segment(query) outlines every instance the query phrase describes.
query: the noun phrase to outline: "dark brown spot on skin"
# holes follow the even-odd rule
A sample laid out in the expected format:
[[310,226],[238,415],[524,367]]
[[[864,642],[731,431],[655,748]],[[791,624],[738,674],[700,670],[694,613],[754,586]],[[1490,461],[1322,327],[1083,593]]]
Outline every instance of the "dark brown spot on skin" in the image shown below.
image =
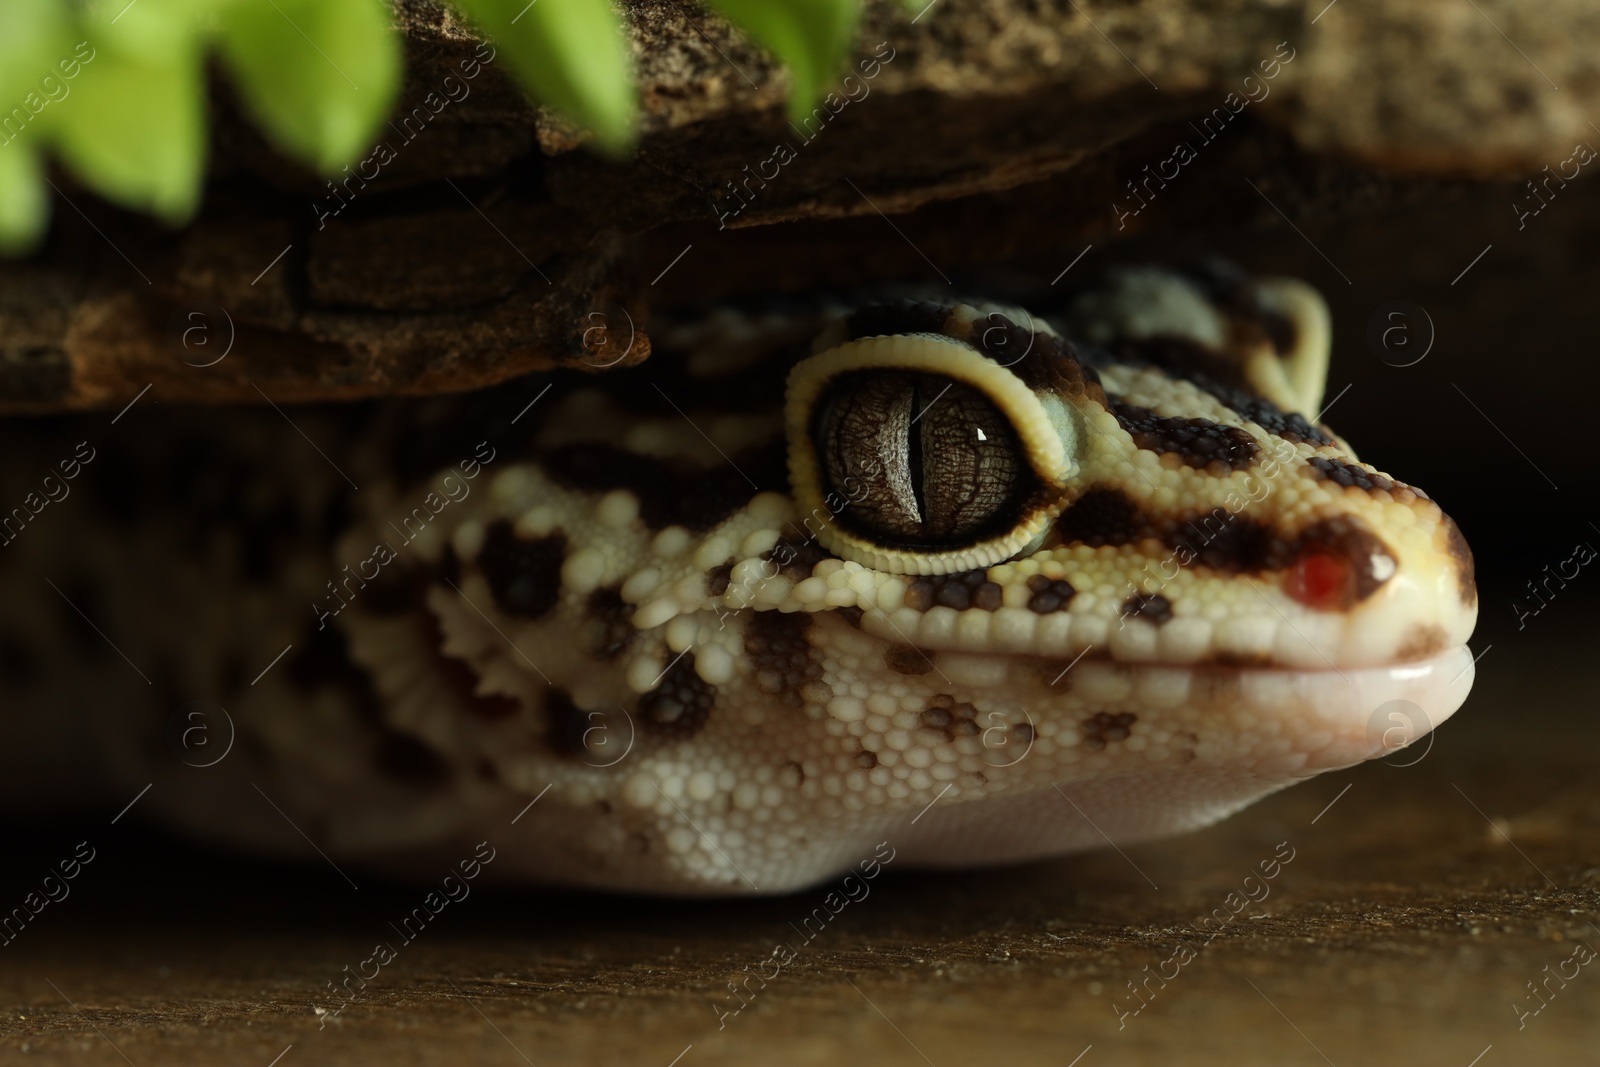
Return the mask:
[[1180,565],[1197,565],[1228,573],[1255,573],[1286,564],[1286,544],[1265,524],[1219,507],[1208,514],[1177,522],[1166,530],[1164,540],[1175,552]]
[[500,520],[490,525],[486,533],[483,546],[475,561],[487,581],[496,604],[506,613],[529,619],[538,619],[555,607],[560,598],[562,565],[564,561],[567,542],[563,534],[528,541],[518,538],[509,520]]
[[1292,443],[1309,443],[1315,445],[1334,445],[1334,439],[1320,427],[1314,426],[1299,412],[1286,412],[1270,401],[1240,388],[1228,385],[1202,374],[1197,374],[1188,378],[1196,386],[1214,397],[1238,415],[1261,426],[1267,432]]
[[422,789],[433,789],[444,785],[450,778],[449,766],[437,751],[411,736],[390,731],[383,735],[374,754],[374,765],[382,775],[410,787]]
[[1260,450],[1254,438],[1243,429],[1223,425],[1205,418],[1177,418],[1158,416],[1150,409],[1112,399],[1108,408],[1140,449],[1167,455],[1175,455],[1187,466],[1221,476],[1229,471],[1245,470],[1255,466]]
[[957,610],[968,610],[972,605],[972,588],[959,581],[935,582],[934,603],[938,606],[948,607]]
[[978,712],[975,706],[966,702],[957,702],[949,694],[937,694],[930,699],[920,718],[921,726],[939,733],[949,742],[963,736],[975,736],[983,731],[976,720]]
[[1131,727],[1137,720],[1135,713],[1116,713],[1099,712],[1081,722],[1081,727],[1085,747],[1092,751],[1102,751],[1109,742],[1123,740],[1131,735]]
[[975,320],[967,326],[967,340],[982,353],[1008,369],[1032,389],[1052,391],[1064,396],[1088,399],[1103,406],[1107,400],[1097,372],[1082,362],[1077,349],[1070,341],[1023,324],[1018,324],[998,313],[991,313]]
[[905,606],[918,611],[925,611],[934,606],[934,596],[936,588],[931,582],[924,578],[918,578],[911,583],[904,596],[903,601]]
[[1157,625],[1164,624],[1173,618],[1172,606],[1169,600],[1161,594],[1148,595],[1140,593],[1129,598],[1123,605],[1121,614],[1125,618],[1141,618]]
[[624,651],[638,632],[631,621],[635,606],[626,603],[616,588],[601,588],[594,591],[587,600],[587,618],[584,628],[587,639],[586,646],[598,658],[605,661],[613,660]]
[[1271,434],[1293,443],[1334,444],[1333,438],[1321,428],[1314,426],[1301,414],[1284,411],[1271,401],[1257,395],[1246,387],[1237,368],[1203,346],[1187,338],[1168,336],[1134,339],[1118,338],[1101,350],[1084,350],[1084,358],[1094,366],[1107,363],[1153,367],[1173,378],[1189,382],[1247,420],[1255,423]]
[[1412,487],[1398,483],[1382,474],[1370,471],[1359,465],[1341,460],[1322,456],[1312,456],[1306,462],[1318,480],[1327,481],[1348,488],[1355,488],[1371,493],[1390,493],[1396,500],[1408,500],[1414,498],[1428,499],[1425,493]]
[[744,633],[745,655],[754,672],[752,680],[759,691],[776,697],[788,706],[798,708],[804,705],[803,688],[822,677],[822,670],[814,660],[812,647],[806,636],[812,622],[811,616],[801,612],[757,611],[751,614]]
[[1463,605],[1470,606],[1477,602],[1477,595],[1475,583],[1475,566],[1472,552],[1459,527],[1449,515],[1441,515],[1445,530],[1446,550],[1457,566],[1458,591]]
[[859,766],[865,769],[872,769],[877,767],[879,763],[877,753],[864,749],[857,754],[856,761]]
[[926,674],[933,670],[934,666],[931,655],[911,646],[893,645],[884,650],[884,659],[886,668],[896,673],[916,676]]
[[1027,584],[1030,594],[1028,608],[1037,614],[1043,615],[1065,609],[1069,606],[1076,592],[1075,588],[1066,579],[1052,579],[1045,575],[1036,574],[1029,577]]
[[1187,731],[1177,736],[1187,743],[1181,754],[1181,764],[1187,764],[1193,762],[1197,757],[1197,747],[1200,741],[1198,734]]
[[545,465],[557,482],[568,488],[600,494],[620,487],[632,491],[640,501],[640,517],[652,531],[679,524],[696,533],[713,528],[757,494],[746,475],[758,485],[780,490],[787,487],[787,465],[785,445],[781,440],[731,456],[733,462],[706,468],[675,463],[602,444],[589,443],[564,446],[552,450]]
[[985,581],[977,586],[973,593],[973,606],[978,609],[988,611],[998,610],[1003,604],[1003,592],[1000,585],[991,581]]
[[1445,650],[1448,646],[1448,636],[1442,628],[1434,625],[1419,625],[1411,631],[1397,652],[1396,659],[1403,661],[1426,658]]
[[709,595],[713,597],[720,597],[726,592],[730,583],[732,564],[724,563],[713,567],[707,572],[707,586]]
[[1065,544],[1080,543],[1095,547],[1128,545],[1152,534],[1150,525],[1135,502],[1119,488],[1096,487],[1088,490],[1063,512],[1056,522],[1057,537]]
[[1296,340],[1296,330],[1292,319],[1261,306],[1254,279],[1234,263],[1212,256],[1200,262],[1180,266],[1176,271],[1200,288],[1213,305],[1228,316],[1234,334],[1244,336],[1238,339],[1247,342],[1255,335],[1264,336],[1271,341],[1275,350],[1281,354],[1291,352]]
[[985,570],[981,569],[958,574],[924,576],[913,581],[904,598],[905,605],[919,611],[925,611],[934,606],[944,606],[960,611],[975,609],[993,611],[1002,606],[1002,589],[998,584],[987,580]]
[[700,678],[694,668],[694,654],[688,651],[671,667],[656,688],[639,698],[638,711],[642,729],[661,738],[674,741],[687,740],[697,735],[707,723],[715,703],[716,687]]

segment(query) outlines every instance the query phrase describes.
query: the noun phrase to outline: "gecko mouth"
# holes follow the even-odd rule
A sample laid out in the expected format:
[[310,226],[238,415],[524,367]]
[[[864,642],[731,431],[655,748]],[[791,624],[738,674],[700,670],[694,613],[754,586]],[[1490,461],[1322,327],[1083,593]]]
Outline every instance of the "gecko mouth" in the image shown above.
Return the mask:
[[[1281,759],[1268,759],[1255,769],[1296,779],[1374,759],[1384,759],[1420,742],[1461,707],[1470,691],[1476,666],[1469,647],[1462,645],[1426,658],[1376,666],[1304,668],[1296,666],[1134,663],[1087,659],[1047,681],[1054,688],[1070,683],[1073,698],[1089,703],[1105,700],[1156,710],[1184,704],[1201,710],[1204,719],[1231,732],[1267,734],[1282,748]],[[1395,757],[1402,764],[1418,761],[1420,754]]]

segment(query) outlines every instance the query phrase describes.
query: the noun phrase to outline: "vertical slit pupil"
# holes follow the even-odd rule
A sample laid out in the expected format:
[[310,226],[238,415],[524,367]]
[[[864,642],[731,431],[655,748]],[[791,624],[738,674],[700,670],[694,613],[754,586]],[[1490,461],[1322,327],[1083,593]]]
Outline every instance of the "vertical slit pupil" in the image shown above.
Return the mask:
[[927,551],[967,544],[1002,533],[1018,520],[1024,500],[1038,488],[1015,431],[1004,413],[977,388],[941,374],[898,368],[856,370],[840,374],[819,397],[810,428],[824,492],[833,498],[848,494],[850,506],[836,509],[838,522],[856,535],[907,548]]
[[922,436],[917,427],[918,417],[922,410],[922,383],[920,377],[913,377],[912,384],[911,411],[912,415],[907,427],[908,439],[908,460],[910,484],[919,522],[926,523],[929,518],[925,495]]

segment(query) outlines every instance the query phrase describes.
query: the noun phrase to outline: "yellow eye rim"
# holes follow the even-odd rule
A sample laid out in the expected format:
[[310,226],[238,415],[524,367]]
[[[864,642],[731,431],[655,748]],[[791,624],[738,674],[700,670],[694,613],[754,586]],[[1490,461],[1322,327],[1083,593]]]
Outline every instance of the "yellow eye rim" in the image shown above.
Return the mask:
[[[785,416],[792,492],[807,528],[823,548],[844,559],[889,573],[927,575],[964,572],[1003,562],[1041,540],[1066,503],[1065,488],[1077,470],[1078,425],[1068,405],[1055,396],[1037,394],[1012,373],[963,341],[935,334],[901,334],[852,339],[797,363],[788,377]],[[923,371],[951,378],[981,391],[1011,423],[1030,468],[1046,491],[1036,495],[1008,532],[959,547],[929,551],[882,544],[854,534],[832,521],[850,500],[825,490],[821,463],[811,431],[816,405],[830,382],[841,374],[863,370]]]

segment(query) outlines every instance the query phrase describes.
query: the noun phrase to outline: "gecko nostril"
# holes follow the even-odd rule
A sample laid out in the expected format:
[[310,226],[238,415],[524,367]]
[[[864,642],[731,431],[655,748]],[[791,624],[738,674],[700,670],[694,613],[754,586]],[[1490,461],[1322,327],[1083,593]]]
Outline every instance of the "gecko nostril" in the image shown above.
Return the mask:
[[1323,611],[1349,610],[1372,594],[1397,573],[1398,564],[1388,546],[1355,518],[1342,517],[1323,521],[1307,528],[1297,540],[1297,550],[1285,576],[1284,589],[1295,600],[1314,610]]
[[1348,589],[1351,583],[1350,567],[1342,557],[1333,554],[1318,546],[1311,546],[1300,553],[1290,571],[1285,590],[1297,601],[1316,610],[1337,610],[1349,600]]

